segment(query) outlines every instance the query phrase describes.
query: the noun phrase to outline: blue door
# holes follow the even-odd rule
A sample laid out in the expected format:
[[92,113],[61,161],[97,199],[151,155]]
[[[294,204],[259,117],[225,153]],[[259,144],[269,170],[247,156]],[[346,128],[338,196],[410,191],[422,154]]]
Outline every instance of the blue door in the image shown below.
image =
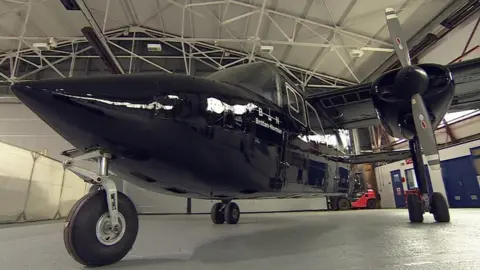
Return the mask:
[[393,192],[396,206],[396,208],[402,208],[406,206],[405,203],[404,193],[403,184],[401,178],[400,170],[394,170],[396,171],[391,171],[391,175]]
[[480,190],[478,182],[476,178],[476,172],[470,156],[467,156],[444,161],[442,163],[442,173],[448,200],[451,207],[480,207]]

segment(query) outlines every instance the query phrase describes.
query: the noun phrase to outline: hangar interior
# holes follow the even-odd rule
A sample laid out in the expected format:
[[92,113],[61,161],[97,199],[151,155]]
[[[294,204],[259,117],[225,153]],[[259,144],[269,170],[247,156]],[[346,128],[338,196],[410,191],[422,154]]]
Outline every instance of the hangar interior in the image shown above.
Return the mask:
[[[323,0],[184,0],[76,0],[0,0],[0,203],[0,223],[23,223],[27,221],[64,220],[76,201],[88,192],[90,186],[61,165],[65,158],[60,153],[73,147],[18,100],[10,91],[10,84],[31,80],[135,73],[182,74],[201,77],[242,64],[261,61],[275,64],[307,95],[328,92],[372,81],[385,71],[400,67],[385,21],[385,7],[396,9],[410,52],[413,64],[436,63],[444,65],[480,58],[480,2],[469,0],[351,0],[345,1]],[[243,228],[215,230],[201,221],[201,216],[144,217],[141,224],[154,236],[157,225],[172,233],[180,228],[189,231],[186,221],[196,224],[203,236],[188,235],[193,241],[184,241],[172,248],[160,248],[160,253],[152,252],[144,234],[140,236],[140,243],[123,268],[145,269],[158,264],[199,269],[228,266],[261,268],[275,255],[289,270],[289,256],[301,255],[306,268],[315,265],[310,247],[293,252],[279,248],[279,254],[260,250],[259,244],[281,234],[288,237],[280,245],[290,245],[300,240],[311,245],[331,243],[333,247],[318,257],[327,258],[342,252],[348,259],[344,262],[328,262],[326,268],[354,269],[356,265],[375,265],[380,269],[388,269],[392,265],[410,267],[417,263],[449,268],[454,256],[443,258],[432,250],[422,253],[427,259],[418,258],[416,252],[406,247],[400,248],[409,259],[397,260],[377,249],[370,249],[369,254],[382,253],[380,263],[372,263],[360,258],[362,237],[371,237],[372,243],[383,242],[373,226],[361,237],[355,234],[355,222],[366,225],[387,226],[388,220],[404,214],[393,210],[370,210],[350,214],[343,212],[310,214],[269,214],[247,217]],[[426,171],[434,189],[445,195],[451,208],[480,208],[480,104],[477,93],[454,113],[447,114],[434,133],[440,149],[442,171]],[[360,111],[342,111],[341,115],[353,120],[337,133],[327,132],[311,139],[327,144],[345,153],[360,154],[406,149],[409,142],[388,136],[379,123],[373,108]],[[405,208],[405,191],[419,188],[410,159],[390,162],[359,164],[356,169],[381,197],[377,208]],[[209,213],[214,202],[158,194],[138,187],[126,181],[117,181],[117,187],[131,198],[140,214],[182,214]],[[271,212],[324,210],[328,208],[326,198],[239,200],[243,212]],[[457,226],[466,226],[465,234],[459,237],[470,243],[475,234],[469,212],[459,209]],[[448,255],[464,251],[460,264],[471,270],[479,263],[474,254],[462,248],[446,248]],[[61,227],[56,222],[35,228],[32,233],[38,244],[48,241],[48,233]],[[480,67],[461,78],[460,83],[469,83],[471,91],[480,91]],[[400,222],[395,222],[412,242],[423,246],[422,233]],[[20,227],[0,227],[1,250],[7,249],[8,233],[21,234]],[[28,264],[12,253],[16,265],[5,262],[12,269],[26,269]],[[333,237],[344,230],[358,250],[347,247],[348,241]],[[55,255],[62,269],[78,269],[72,263]],[[40,253],[33,256],[40,268],[51,269]],[[36,253],[20,240],[14,240],[19,251]],[[388,240],[399,243],[397,231],[386,230]],[[428,232],[439,238],[452,236],[450,232]],[[246,247],[258,251],[258,257],[246,255]],[[80,162],[85,168],[96,169],[96,163]],[[231,253],[222,250],[228,249],[231,240],[234,244]],[[320,236],[320,230],[328,231],[330,236]],[[219,253],[224,260],[216,258],[212,253]],[[345,228],[338,224],[353,223]],[[373,223],[370,213],[378,219]],[[480,249],[477,241],[471,245]],[[174,241],[174,237],[168,236],[167,241]],[[234,255],[235,249],[243,256]]]

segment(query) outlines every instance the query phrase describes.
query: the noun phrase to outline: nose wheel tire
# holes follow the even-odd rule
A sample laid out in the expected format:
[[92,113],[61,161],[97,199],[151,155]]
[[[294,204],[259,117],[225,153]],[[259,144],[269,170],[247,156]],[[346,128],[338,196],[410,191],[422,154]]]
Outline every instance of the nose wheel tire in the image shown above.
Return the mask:
[[224,210],[224,204],[220,203],[216,203],[212,206],[211,211],[211,219],[214,224],[221,224],[225,223]]
[[435,221],[440,222],[449,222],[450,218],[448,206],[446,199],[442,194],[438,192],[434,192],[432,195],[431,200],[431,213],[433,214]]
[[409,214],[409,218],[411,223],[422,223],[424,219],[423,214],[423,206],[418,195],[414,194],[409,194],[407,198],[407,205]]
[[88,266],[100,266],[112,264],[121,260],[131,249],[136,239],[138,228],[138,217],[136,209],[133,203],[127,196],[118,191],[118,225],[112,226],[106,200],[106,195],[104,190],[99,190],[90,192],[80,199],[72,208],[66,220],[64,230],[64,240],[65,246],[69,254],[79,263]]
[[225,205],[224,213],[224,217],[227,224],[237,224],[240,218],[240,211],[239,207],[236,203],[232,202],[230,202]]

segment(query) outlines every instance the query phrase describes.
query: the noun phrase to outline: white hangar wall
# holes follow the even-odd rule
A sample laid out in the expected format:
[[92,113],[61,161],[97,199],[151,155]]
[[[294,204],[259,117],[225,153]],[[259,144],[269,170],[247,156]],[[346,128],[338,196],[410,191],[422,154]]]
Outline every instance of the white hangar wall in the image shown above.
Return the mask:
[[64,140],[47,125],[42,121],[31,111],[27,107],[22,104],[6,104],[0,103],[0,140],[7,143],[29,149],[33,151],[43,152],[55,159],[59,159],[63,158],[60,154],[61,151],[74,148],[73,146]]
[[[474,28],[479,15],[476,16],[471,16],[470,18],[454,29],[437,43],[432,46],[427,52],[419,58],[419,63],[430,63],[447,64],[461,55],[468,40],[468,39]],[[467,51],[479,45],[480,37],[480,31],[477,29],[470,42]],[[477,49],[462,59],[467,60],[480,57],[480,49]]]
[[70,171],[65,169],[60,162],[40,154],[5,143],[0,143],[0,223],[9,223],[66,218],[71,208],[78,199],[88,192],[90,185],[80,180],[79,177]]

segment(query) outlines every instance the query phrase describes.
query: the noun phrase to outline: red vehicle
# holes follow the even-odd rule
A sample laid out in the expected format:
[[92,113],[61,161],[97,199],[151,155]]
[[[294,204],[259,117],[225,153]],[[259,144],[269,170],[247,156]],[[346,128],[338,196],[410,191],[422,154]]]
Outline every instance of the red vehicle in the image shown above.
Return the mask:
[[357,173],[355,178],[352,179],[354,187],[352,191],[348,193],[344,196],[331,196],[327,198],[327,204],[329,210],[337,210],[360,209],[375,209],[377,206],[377,193],[373,190],[369,184],[365,187],[363,178],[361,174]]
[[357,197],[355,198],[350,198],[351,206],[351,208],[355,209],[356,208],[362,208],[372,209],[376,208],[376,194],[374,190],[370,188],[368,188],[366,192],[361,193],[357,193]]

